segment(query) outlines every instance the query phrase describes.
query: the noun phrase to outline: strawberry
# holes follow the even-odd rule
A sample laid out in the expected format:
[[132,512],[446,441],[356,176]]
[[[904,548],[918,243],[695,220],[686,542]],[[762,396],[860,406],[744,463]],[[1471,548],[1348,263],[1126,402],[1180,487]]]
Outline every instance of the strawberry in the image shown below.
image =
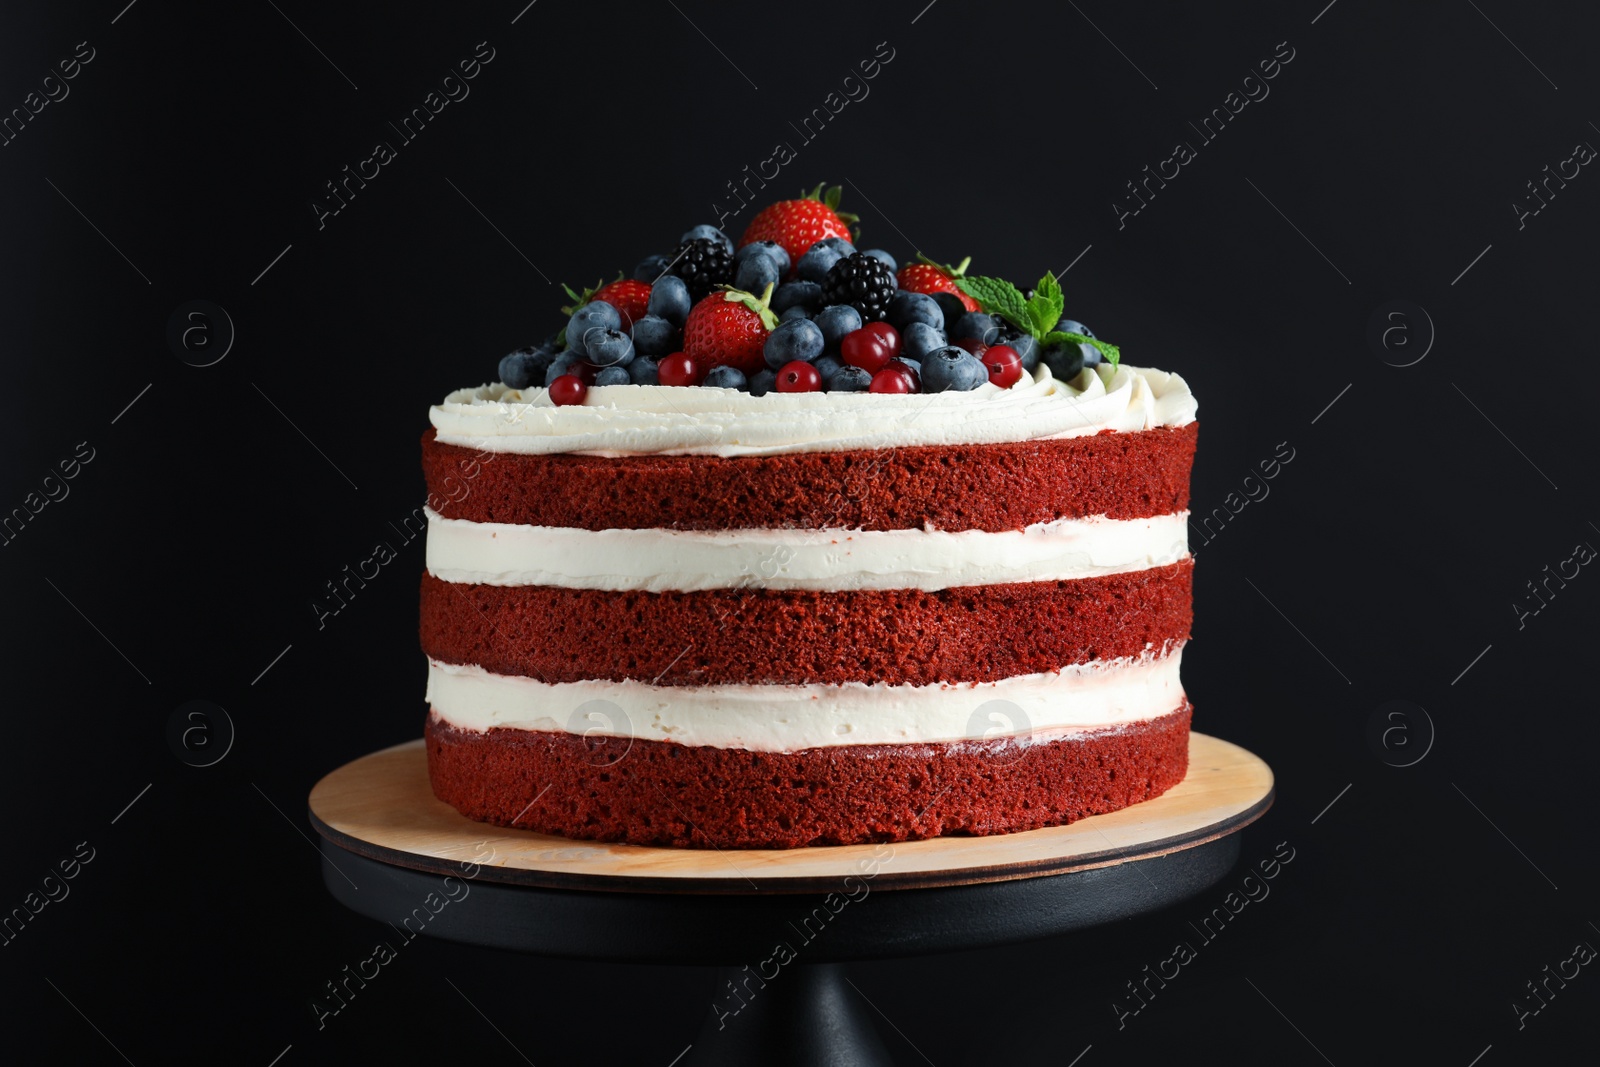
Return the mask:
[[650,283],[626,278],[620,278],[600,288],[591,299],[607,302],[615,307],[622,319],[624,330],[631,330],[632,323],[646,315],[651,288]]
[[775,287],[769,283],[761,297],[736,289],[710,293],[689,311],[683,330],[683,350],[690,358],[702,377],[711,367],[722,365],[732,366],[747,375],[752,375],[765,368],[764,349],[769,333],[778,323],[778,318],[768,308]]
[[963,277],[970,262],[970,256],[954,266],[941,265],[919,254],[918,261],[904,266],[896,275],[899,288],[912,292],[930,294],[945,292],[955,294],[968,311],[977,311],[981,308],[976,300],[959,290],[954,280]]
[[856,215],[836,211],[842,189],[836,185],[825,192],[821,184],[798,199],[781,201],[765,207],[753,218],[739,241],[740,248],[758,241],[774,241],[786,250],[791,264],[798,264],[801,257],[816,242],[829,237],[851,238],[849,224],[858,220]]
[[651,287],[649,283],[624,278],[619,272],[618,278],[612,282],[585,289],[580,293],[563,283],[562,287],[573,303],[560,309],[568,316],[592,301],[601,301],[611,304],[617,311],[622,321],[622,330],[631,331],[633,321],[646,315]]

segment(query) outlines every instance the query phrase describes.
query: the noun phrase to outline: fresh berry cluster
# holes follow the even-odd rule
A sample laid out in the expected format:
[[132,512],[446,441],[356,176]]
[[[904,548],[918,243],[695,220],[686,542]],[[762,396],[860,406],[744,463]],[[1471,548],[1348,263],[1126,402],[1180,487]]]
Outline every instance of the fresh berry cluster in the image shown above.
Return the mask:
[[948,267],[921,256],[903,267],[885,250],[856,250],[849,225],[856,217],[838,212],[839,188],[818,188],[800,198],[772,204],[754,217],[737,244],[711,224],[684,232],[672,253],[647,256],[628,277],[578,293],[568,287],[567,326],[538,345],[516,350],[499,361],[499,379],[516,390],[544,385],[555,405],[582,404],[591,386],[632,385],[691,386],[738,389],[759,397],[770,392],[928,393],[973,390],[987,382],[1008,388],[1043,363],[1057,379],[1070,379],[1102,361],[1116,365],[1120,352],[1063,314],[1061,289],[1050,273],[1026,293],[1002,279],[966,275],[969,259]]

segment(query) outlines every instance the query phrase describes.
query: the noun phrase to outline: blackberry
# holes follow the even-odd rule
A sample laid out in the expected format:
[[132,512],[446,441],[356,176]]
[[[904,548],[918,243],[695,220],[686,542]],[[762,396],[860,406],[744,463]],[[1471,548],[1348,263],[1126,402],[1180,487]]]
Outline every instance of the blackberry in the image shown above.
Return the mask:
[[830,268],[822,284],[824,303],[828,305],[848,304],[857,310],[865,322],[882,321],[886,316],[891,302],[896,295],[897,285],[894,272],[879,259],[860,252],[855,252],[840,260]]
[[668,258],[673,263],[668,272],[684,280],[694,303],[701,300],[721,284],[731,284],[733,277],[733,253],[722,243],[712,238],[698,238],[682,242]]

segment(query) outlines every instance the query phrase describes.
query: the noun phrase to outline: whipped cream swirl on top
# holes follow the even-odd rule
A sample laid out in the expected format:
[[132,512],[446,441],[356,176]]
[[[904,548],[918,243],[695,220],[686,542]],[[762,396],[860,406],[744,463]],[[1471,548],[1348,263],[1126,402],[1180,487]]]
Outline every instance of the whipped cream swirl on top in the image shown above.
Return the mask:
[[1102,365],[1086,369],[1070,381],[1059,381],[1042,365],[1007,389],[987,383],[972,391],[923,394],[825,393],[769,393],[761,398],[732,389],[621,385],[590,388],[585,404],[556,406],[544,388],[512,389],[499,383],[455,391],[429,411],[439,442],[488,451],[530,454],[573,453],[612,457],[638,454],[740,456],[917,446],[986,444],[1182,426],[1194,421],[1197,403],[1182,377],[1160,370]]

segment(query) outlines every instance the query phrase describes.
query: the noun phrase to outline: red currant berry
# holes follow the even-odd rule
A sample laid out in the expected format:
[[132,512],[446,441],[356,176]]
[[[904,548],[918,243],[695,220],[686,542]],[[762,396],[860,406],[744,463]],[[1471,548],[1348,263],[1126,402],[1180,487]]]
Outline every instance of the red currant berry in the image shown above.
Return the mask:
[[855,366],[875,374],[887,364],[892,355],[888,347],[878,334],[863,328],[846,335],[842,340],[840,346],[840,354],[844,363]]
[[571,365],[567,370],[567,374],[578,378],[586,385],[592,385],[598,370],[593,366],[585,362],[578,362]]
[[558,406],[581,404],[587,395],[589,386],[582,378],[575,374],[568,373],[558,376],[549,387],[549,394],[553,403]]
[[975,356],[982,358],[983,354],[989,346],[981,340],[976,338],[961,338],[954,342],[955,345],[964,349]]
[[911,392],[921,392],[920,371],[911,364],[915,361],[896,359],[889,364],[886,369],[897,369],[908,377],[912,385]]
[[879,321],[870,323],[863,327],[863,332],[871,333],[879,338],[887,349],[890,359],[900,355],[901,345],[901,339],[898,331],[887,322]]
[[990,347],[979,357],[988,370],[990,382],[1003,388],[1009,387],[1022,377],[1021,357],[1015,349],[1007,345],[995,345]]
[[902,367],[892,366],[878,371],[873,377],[868,390],[873,393],[885,393],[904,394],[916,391],[916,385],[910,373]]
[[797,360],[785,364],[776,374],[776,391],[781,392],[801,392],[820,391],[822,383],[820,372],[812,364]]
[[659,384],[666,386],[691,386],[699,384],[702,377],[700,369],[693,359],[683,352],[676,352],[662,358],[659,362],[657,370]]

